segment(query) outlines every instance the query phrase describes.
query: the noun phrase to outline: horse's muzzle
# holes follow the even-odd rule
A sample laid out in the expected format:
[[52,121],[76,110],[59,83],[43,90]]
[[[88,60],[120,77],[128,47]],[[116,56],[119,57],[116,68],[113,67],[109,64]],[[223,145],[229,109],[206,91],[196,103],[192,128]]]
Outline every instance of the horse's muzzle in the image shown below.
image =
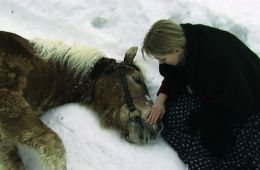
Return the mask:
[[137,144],[142,144],[151,143],[155,142],[158,138],[163,129],[163,125],[161,121],[160,121],[156,124],[149,124],[147,121],[140,118],[138,119],[140,120],[128,122],[128,127],[129,133],[127,137],[126,135],[126,140],[129,142]]

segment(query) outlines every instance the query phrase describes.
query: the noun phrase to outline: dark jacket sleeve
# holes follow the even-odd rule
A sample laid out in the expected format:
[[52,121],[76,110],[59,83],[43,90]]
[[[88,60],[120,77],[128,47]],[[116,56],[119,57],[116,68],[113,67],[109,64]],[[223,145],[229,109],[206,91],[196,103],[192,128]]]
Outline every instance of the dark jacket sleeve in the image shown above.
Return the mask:
[[171,92],[171,87],[172,89],[171,85],[171,81],[167,79],[164,78],[158,91],[157,94],[158,95],[161,93],[163,93],[167,95],[168,96],[170,96]]
[[182,94],[186,93],[187,92],[186,85],[184,68],[182,67],[178,67],[165,64],[160,64],[159,66],[159,70],[160,74],[164,77],[164,79],[158,93],[162,91],[163,89],[166,93],[167,92],[168,97],[172,98],[176,98]]

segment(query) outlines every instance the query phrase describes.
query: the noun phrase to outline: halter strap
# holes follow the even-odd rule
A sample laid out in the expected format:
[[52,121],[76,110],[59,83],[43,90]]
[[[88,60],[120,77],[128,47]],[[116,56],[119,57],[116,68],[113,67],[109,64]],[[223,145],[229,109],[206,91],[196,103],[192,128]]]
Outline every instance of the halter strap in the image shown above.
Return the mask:
[[118,66],[119,67],[120,77],[122,84],[123,87],[125,100],[127,104],[129,111],[131,112],[135,110],[135,105],[133,103],[132,97],[129,91],[128,85],[125,74],[125,62],[123,61],[124,62],[120,62]]

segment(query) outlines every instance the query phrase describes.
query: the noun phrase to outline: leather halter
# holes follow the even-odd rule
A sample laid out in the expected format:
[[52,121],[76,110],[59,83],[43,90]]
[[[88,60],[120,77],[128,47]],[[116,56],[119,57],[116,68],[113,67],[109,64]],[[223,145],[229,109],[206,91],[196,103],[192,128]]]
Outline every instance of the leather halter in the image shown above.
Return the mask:
[[117,69],[119,69],[121,83],[123,87],[124,95],[125,100],[127,104],[129,112],[132,112],[136,110],[136,108],[133,102],[132,97],[129,90],[128,85],[128,83],[126,77],[125,69],[127,68],[131,68],[140,72],[140,69],[136,66],[130,62],[124,61],[122,61],[116,65],[114,63],[107,66],[104,70],[100,75],[99,77],[101,77],[107,74],[116,70]]
[[[138,108],[137,110],[133,102],[132,97],[129,91],[128,85],[125,72],[125,67],[128,66],[132,67],[138,71],[140,71],[141,70],[137,67],[129,63],[127,63],[124,61],[120,63],[119,62],[118,68],[119,66],[120,77],[124,92],[125,100],[127,104],[129,112],[128,113],[128,117],[127,126],[131,126],[131,122],[136,123],[143,129],[144,129],[144,125],[141,118],[141,112]],[[138,115],[136,116],[131,116],[131,112],[133,112],[136,111],[138,112]],[[125,140],[131,143],[133,143],[129,138],[128,136],[125,136]]]
[[[123,88],[125,101],[128,107],[128,119],[127,123],[130,127],[132,122],[137,123],[143,130],[145,127],[142,121],[141,115],[141,111],[134,106],[133,100],[128,87],[128,83],[126,77],[125,69],[128,68],[130,68],[136,70],[140,72],[140,69],[136,66],[134,65],[130,62],[124,61],[122,61],[116,65],[114,63],[107,66],[104,70],[100,75],[99,77],[101,77],[107,74],[116,70],[117,69],[119,69],[121,83]],[[135,112],[139,112],[137,116],[131,116],[131,113],[135,111]],[[132,143],[133,142],[128,139],[128,136],[124,136],[127,141]]]
[[136,109],[132,99],[132,97],[129,90],[128,85],[128,84],[125,73],[125,68],[131,68],[140,72],[140,69],[136,66],[131,63],[131,62],[122,61],[116,65],[114,63],[109,65],[105,67],[104,71],[100,74],[99,78],[102,77],[107,74],[116,70],[117,69],[119,69],[121,83],[122,83],[124,93],[124,97],[128,107],[129,112],[133,112]]

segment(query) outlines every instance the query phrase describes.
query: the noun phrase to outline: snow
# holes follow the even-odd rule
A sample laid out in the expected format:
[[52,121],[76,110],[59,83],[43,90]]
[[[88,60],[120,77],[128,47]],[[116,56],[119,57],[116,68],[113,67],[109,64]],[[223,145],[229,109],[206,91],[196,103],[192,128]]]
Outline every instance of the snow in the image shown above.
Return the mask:
[[[3,30],[16,33],[30,39],[38,37],[53,40],[61,40],[67,42],[84,44],[93,46],[104,52],[107,56],[122,60],[125,52],[130,47],[136,45],[140,48],[142,44],[142,39],[152,23],[159,19],[166,18],[171,18],[180,23],[199,23],[208,25],[223,29],[232,32],[243,41],[255,52],[260,55],[260,29],[259,14],[260,2],[257,0],[220,0],[216,1],[212,0],[107,0],[47,0],[43,1],[27,0],[0,0],[0,30]],[[77,104],[69,104],[61,107],[52,109],[42,117],[42,121],[59,134],[64,143],[67,154],[67,166],[69,170],[149,170],[183,170],[185,166],[171,147],[161,138],[156,143],[140,146],[128,143],[123,139],[115,129],[102,129],[94,112],[84,107]],[[154,100],[156,92],[161,82],[161,78],[158,72],[158,63],[152,60],[148,63],[143,60],[139,49],[136,60],[143,69],[146,75],[148,88]],[[40,165],[33,151],[21,147],[20,152],[27,169],[32,170],[37,170],[41,169]]]

